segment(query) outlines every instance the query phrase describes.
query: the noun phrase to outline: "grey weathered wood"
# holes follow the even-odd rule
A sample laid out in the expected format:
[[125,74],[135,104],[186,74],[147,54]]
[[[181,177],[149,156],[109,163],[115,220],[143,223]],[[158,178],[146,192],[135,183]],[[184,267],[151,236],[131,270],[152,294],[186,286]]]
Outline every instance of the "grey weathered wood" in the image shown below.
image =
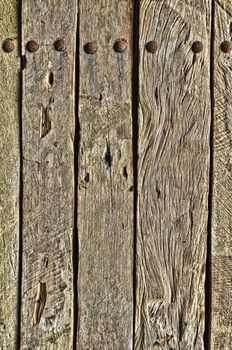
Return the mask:
[[[140,83],[139,96],[139,153],[138,176],[138,230],[136,312],[135,349],[203,349],[204,317],[204,293],[207,228],[207,213],[209,164],[210,96],[209,52],[210,42],[210,2],[202,0],[178,1],[161,1],[141,0],[140,5],[140,62],[139,79]],[[159,43],[159,50],[153,54],[147,52],[144,47],[147,42],[154,39]],[[192,43],[197,40],[203,41],[204,50],[196,55],[191,49]]]
[[[132,1],[100,0],[86,1],[80,0],[80,84],[79,107],[80,135],[78,164],[79,168],[78,185],[78,227],[79,249],[78,296],[78,338],[77,346],[79,350],[96,349],[132,349],[133,308],[133,197],[132,142],[131,89],[131,72],[132,62],[131,39],[131,23]],[[115,40],[119,38],[125,38],[128,43],[128,49],[123,53],[116,53],[113,48]],[[97,53],[92,55],[85,54],[83,47],[89,41],[96,41],[98,48]]]
[[[73,226],[74,172],[73,159],[74,117],[74,75],[76,34],[77,0],[45,1],[23,1],[22,18],[23,22],[22,31],[22,45],[23,51],[29,40],[35,40],[40,46],[39,50],[33,54],[25,50],[26,64],[23,76],[23,226],[23,263],[22,286],[22,314],[21,349],[72,349],[72,276],[71,247]],[[53,44],[57,38],[64,38],[67,43],[67,50],[63,52],[56,51]]]
[[232,225],[232,178],[231,174],[232,164],[232,136],[231,132],[232,126],[232,52],[228,53],[224,53],[220,48],[221,43],[232,38],[231,26],[232,20],[232,1],[220,0],[215,2],[215,34],[214,57],[214,135],[213,143],[214,149],[213,186],[212,240],[212,302],[211,325],[211,350],[228,350],[232,348],[232,281],[231,277],[232,265],[232,257],[231,253],[232,249],[231,231]]
[[[18,9],[16,0],[2,0],[0,3],[0,41],[1,45],[0,50],[0,282],[0,349],[13,349],[16,337],[17,303],[18,254],[19,224],[19,143],[18,137],[19,133],[19,106],[18,102],[20,58],[18,52],[18,35],[17,31],[18,27]],[[8,38],[13,38],[17,49],[10,53],[3,52],[2,43]]]

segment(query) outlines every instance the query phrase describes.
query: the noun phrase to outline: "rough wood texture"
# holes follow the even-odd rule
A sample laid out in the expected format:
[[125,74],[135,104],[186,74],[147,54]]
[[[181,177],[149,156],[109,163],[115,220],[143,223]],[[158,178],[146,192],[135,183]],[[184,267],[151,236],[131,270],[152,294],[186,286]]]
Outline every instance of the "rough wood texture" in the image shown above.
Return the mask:
[[210,349],[215,350],[227,350],[232,349],[232,282],[231,278],[232,264],[232,257],[231,253],[232,249],[231,231],[232,225],[232,178],[231,174],[232,166],[232,136],[231,132],[232,126],[232,53],[224,53],[220,48],[221,43],[232,38],[232,1],[220,0],[215,2],[215,32],[214,90],[215,103],[214,110],[214,161],[213,176],[214,174],[213,199],[212,234],[212,284],[211,345]]
[[[133,309],[133,278],[132,274],[133,262],[133,193],[132,144],[131,89],[131,68],[132,64],[131,39],[131,23],[132,1],[100,0],[86,1],[80,0],[80,90],[79,113],[80,128],[78,194],[78,227],[79,249],[78,298],[78,342],[77,349],[82,350],[113,349],[117,350],[132,349]],[[125,38],[128,43],[128,49],[123,53],[116,53],[113,48],[115,40],[119,38]],[[85,53],[83,47],[88,41],[96,41],[98,48],[97,53],[92,56]]]
[[[77,4],[76,0],[67,0],[59,1],[47,0],[45,1],[23,1],[23,49],[29,40],[35,40],[40,46],[39,50],[34,53],[26,52],[26,66],[24,70],[23,89],[23,180],[24,184],[23,205],[23,265],[22,288],[22,333],[21,349],[72,349],[72,277],[71,246],[73,226],[73,186],[74,182],[73,169],[74,106],[74,67],[75,57]],[[54,47],[55,39],[63,37],[67,43],[67,50],[62,52],[56,51]]]
[[[203,349],[204,315],[204,288],[207,230],[207,214],[209,163],[210,89],[209,59],[210,33],[210,2],[205,0],[165,1],[141,0],[140,5],[140,62],[139,79],[140,83],[139,126],[138,202],[138,232],[135,349],[171,349],[196,350]],[[147,42],[154,39],[159,43],[159,50],[154,54],[148,53],[144,47]],[[196,55],[191,49],[192,43],[197,40],[203,41],[204,50]]]
[[20,59],[18,53],[18,48],[13,52],[9,53],[3,52],[2,43],[8,38],[13,38],[17,47],[17,31],[18,27],[17,4],[17,0],[0,1],[0,41],[1,45],[0,50],[0,141],[0,268],[0,349],[13,349],[15,343],[17,296],[18,255],[19,221],[19,142],[18,138],[19,130],[19,115],[18,100],[19,78]]

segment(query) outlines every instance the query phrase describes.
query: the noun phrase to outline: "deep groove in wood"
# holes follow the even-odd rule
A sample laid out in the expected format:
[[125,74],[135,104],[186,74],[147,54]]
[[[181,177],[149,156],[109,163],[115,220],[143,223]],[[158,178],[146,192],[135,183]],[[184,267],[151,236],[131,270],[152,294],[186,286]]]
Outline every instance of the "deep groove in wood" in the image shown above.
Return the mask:
[[134,219],[133,223],[134,225],[134,255],[133,278],[133,348],[134,350],[135,328],[136,302],[136,270],[137,238],[137,203],[138,197],[137,188],[138,168],[137,170],[138,162],[138,108],[139,86],[139,14],[140,2],[139,0],[135,0],[133,4],[133,56],[132,79],[132,116],[133,144],[133,171],[134,181],[133,185],[134,195]]
[[22,286],[22,257],[23,243],[22,239],[23,221],[23,146],[22,139],[23,141],[22,132],[22,123],[23,117],[22,104],[23,90],[22,92],[23,84],[23,70],[25,67],[25,60],[22,51],[22,0],[18,0],[18,46],[19,54],[21,58],[21,67],[19,75],[19,103],[18,101],[19,111],[18,129],[19,135],[19,155],[20,159],[19,180],[19,235],[18,239],[19,243],[18,262],[18,269],[17,286],[18,290],[17,297],[17,308],[16,333],[15,350],[20,350],[21,326],[21,308]]
[[210,349],[211,318],[211,310],[212,304],[211,300],[212,296],[211,294],[212,290],[211,265],[211,252],[212,244],[211,240],[212,230],[212,213],[213,191],[213,167],[214,151],[213,147],[214,129],[214,51],[215,29],[215,5],[214,0],[212,0],[211,9],[211,33],[210,56],[210,88],[211,110],[211,114],[210,137],[210,157],[209,180],[209,185],[208,208],[208,232],[207,245],[206,268],[205,293],[205,324],[204,345],[206,350]]
[[79,253],[78,238],[77,217],[78,213],[78,162],[79,140],[80,133],[79,130],[79,112],[78,114],[79,106],[79,70],[80,66],[79,55],[79,11],[78,2],[77,7],[76,35],[75,66],[74,73],[75,71],[75,121],[74,144],[74,205],[74,223],[72,244],[73,274],[73,350],[76,350],[77,335],[77,331],[78,309],[78,289],[77,285],[78,281],[78,257]]

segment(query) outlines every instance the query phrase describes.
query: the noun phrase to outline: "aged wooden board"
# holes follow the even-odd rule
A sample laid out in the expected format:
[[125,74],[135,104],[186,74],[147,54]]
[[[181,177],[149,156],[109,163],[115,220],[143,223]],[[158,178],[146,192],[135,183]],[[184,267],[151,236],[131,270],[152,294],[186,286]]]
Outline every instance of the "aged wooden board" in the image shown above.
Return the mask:
[[[204,317],[204,289],[208,211],[207,213],[209,166],[210,90],[209,55],[210,39],[210,2],[205,0],[165,1],[141,0],[140,5],[140,19],[139,122],[138,206],[137,284],[136,302],[135,349],[171,349],[196,350],[203,349]],[[145,51],[145,44],[154,39],[160,47],[154,54]],[[196,54],[191,50],[194,41],[202,41],[204,50]]]
[[[78,350],[116,349],[132,349],[133,311],[133,181],[132,158],[131,74],[132,61],[131,40],[132,31],[131,26],[132,2],[123,0],[98,0],[88,1],[80,0],[80,75],[79,114],[80,128],[79,132],[78,187],[78,227],[79,249],[78,286],[78,333],[77,346]],[[127,40],[127,49],[122,53],[115,52],[113,47],[115,42],[119,37]],[[85,44],[94,41],[97,45],[97,53],[88,55],[84,50]]]
[[[45,1],[23,1],[22,18],[23,22],[22,31],[23,51],[30,40],[35,40],[40,46],[36,52],[25,51],[25,64],[23,80],[23,230],[23,255],[21,349],[72,349],[72,276],[71,247],[73,227],[73,202],[74,184],[73,165],[74,111],[74,65],[75,59],[77,4],[76,0],[67,0],[59,1],[47,0]],[[67,44],[67,49],[63,51],[57,51],[54,47],[54,42],[59,38],[64,38]]]
[[[18,51],[18,12],[16,0],[8,0],[4,1],[0,1],[0,40],[1,44],[0,51],[0,142],[0,268],[0,349],[13,349],[15,344],[17,315],[17,289],[18,267],[18,251],[19,229],[19,165],[20,161],[19,152],[19,113],[18,100],[20,59]],[[17,47],[13,52],[7,53],[3,50],[3,44],[7,38],[12,38]]]
[[214,135],[213,141],[214,151],[213,182],[212,241],[212,292],[211,335],[211,350],[228,350],[232,348],[232,282],[231,278],[232,264],[232,257],[231,253],[232,249],[231,231],[232,227],[232,178],[231,174],[232,166],[232,135],[231,133],[232,125],[232,52],[224,53],[219,46],[225,41],[230,41],[232,38],[232,1],[220,0],[215,2],[215,33],[214,56]]

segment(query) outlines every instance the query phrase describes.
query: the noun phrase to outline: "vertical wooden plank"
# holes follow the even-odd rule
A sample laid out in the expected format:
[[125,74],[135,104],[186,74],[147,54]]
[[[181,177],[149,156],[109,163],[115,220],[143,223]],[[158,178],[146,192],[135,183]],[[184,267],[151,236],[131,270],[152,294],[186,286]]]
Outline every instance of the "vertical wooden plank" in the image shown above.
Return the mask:
[[[39,49],[34,52],[25,51],[26,66],[24,70],[23,85],[23,181],[24,185],[23,206],[23,265],[22,288],[22,349],[72,349],[72,279],[71,246],[73,226],[73,200],[74,194],[73,185],[74,181],[73,156],[74,120],[74,76],[75,56],[77,4],[77,0],[67,0],[59,1],[47,0],[45,1],[23,1],[23,49],[32,39],[39,44]],[[62,38],[66,41],[67,47],[64,51],[55,50],[54,43],[57,38]],[[36,46],[31,45],[30,49]]]
[[[80,139],[79,147],[78,210],[79,262],[78,285],[78,349],[132,349],[133,307],[133,203],[132,138],[131,95],[131,68],[132,64],[131,39],[131,24],[132,2],[123,0],[100,0],[86,1],[80,0],[80,88],[79,105]],[[122,53],[114,52],[114,41],[123,37],[127,42],[127,49]],[[88,55],[83,49],[85,44],[94,41],[97,45],[97,53]]]
[[[19,225],[19,138],[19,112],[18,101],[20,60],[18,52],[18,6],[16,0],[7,0],[5,1],[0,1],[0,40],[1,44],[0,53],[0,120],[0,267],[0,329],[0,349],[14,349],[16,335],[17,303],[18,251]],[[14,39],[15,50],[9,53],[5,52],[2,45],[7,38]]]
[[214,167],[213,171],[214,177],[212,212],[212,293],[211,350],[232,349],[232,282],[231,278],[232,264],[232,257],[231,253],[232,249],[231,233],[232,223],[232,190],[231,186],[232,180],[231,172],[232,166],[232,136],[231,132],[232,126],[232,73],[231,69],[232,65],[232,51],[226,53],[220,48],[223,41],[232,41],[232,1],[220,0],[215,2],[215,22],[214,67],[214,135],[213,143],[214,149]]
[[[137,275],[135,349],[203,349],[204,315],[204,293],[205,267],[208,212],[207,214],[208,191],[210,111],[210,52],[210,0],[161,1],[141,0],[140,5],[140,16],[139,125],[138,203],[138,228]],[[145,49],[145,43],[155,40],[160,47],[153,55]],[[196,53],[192,51],[192,43],[200,40],[203,44],[203,51]]]

